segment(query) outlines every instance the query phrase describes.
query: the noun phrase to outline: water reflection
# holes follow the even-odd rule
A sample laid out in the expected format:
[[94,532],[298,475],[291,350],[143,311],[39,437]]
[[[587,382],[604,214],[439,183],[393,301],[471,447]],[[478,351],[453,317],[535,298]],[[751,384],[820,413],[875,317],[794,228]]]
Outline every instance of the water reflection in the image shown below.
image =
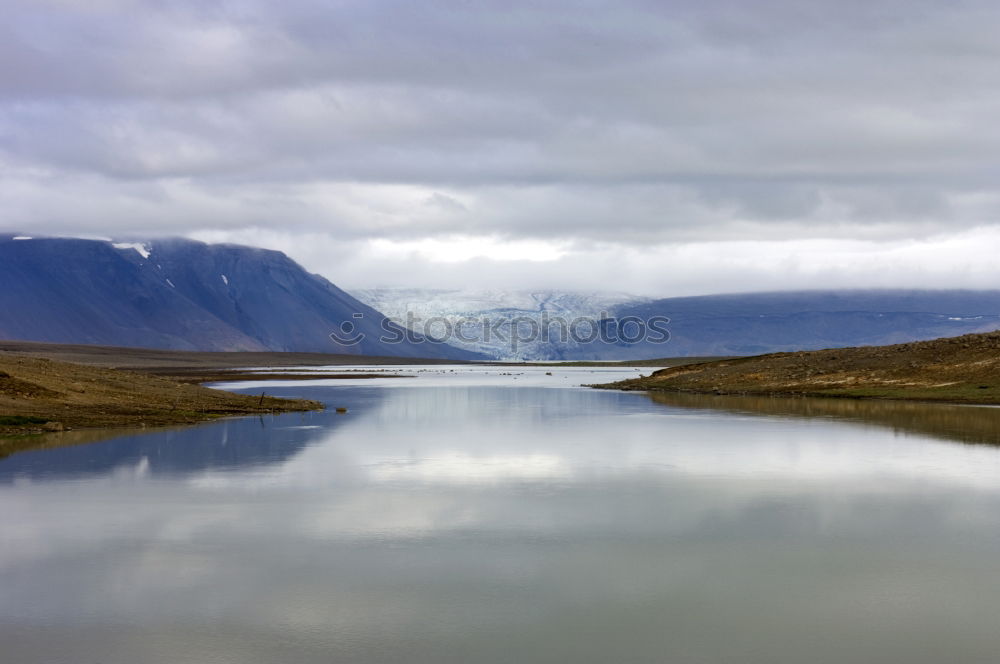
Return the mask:
[[0,437],[0,461],[11,455],[28,451],[48,450],[57,448],[84,445],[127,435],[136,435],[149,432],[150,430],[139,428],[121,428],[119,429],[83,429],[58,432]]
[[[75,431],[50,434],[31,441],[29,449],[0,460],[0,483],[18,480],[57,480],[109,474],[125,469],[151,475],[181,475],[213,470],[221,471],[278,464],[286,461],[333,431],[347,419],[328,408],[328,411],[227,419],[213,423],[177,428],[122,431],[111,430]],[[378,390],[358,390],[343,401],[356,407],[369,406],[381,400],[382,392]],[[330,397],[328,389],[320,395]]]
[[298,453],[319,436],[321,425],[314,425],[311,418],[303,418],[301,426],[276,426],[273,417],[243,418],[194,427],[131,434],[96,443],[25,452],[13,456],[0,463],[0,483],[19,479],[49,479],[72,478],[105,474],[130,467],[151,475],[190,473],[212,469],[228,469],[281,462]]
[[[1000,605],[1000,451],[992,447],[955,445],[931,434],[829,416],[805,419],[799,411],[768,418],[747,405],[723,410],[690,401],[661,404],[639,394],[566,388],[396,385],[391,387],[300,386],[295,393],[350,407],[349,415],[280,416],[264,427],[250,419],[228,445],[248,443],[247,455],[190,451],[158,473],[121,471],[141,465],[133,454],[101,469],[77,462],[75,473],[0,484],[0,641],[10,661],[197,662],[428,662],[689,662],[792,663],[992,661],[1000,646],[995,624]],[[217,445],[218,428],[190,429],[192,447]],[[32,466],[40,473],[43,453],[53,466],[68,449],[41,451]],[[292,453],[282,440],[303,441]]]
[[754,396],[724,396],[676,393],[650,392],[648,397],[657,403],[676,408],[807,419],[822,418],[853,422],[888,428],[894,431],[929,435],[937,438],[971,444],[1000,445],[1000,408],[992,407],[883,400],[868,400],[837,398],[801,398]]

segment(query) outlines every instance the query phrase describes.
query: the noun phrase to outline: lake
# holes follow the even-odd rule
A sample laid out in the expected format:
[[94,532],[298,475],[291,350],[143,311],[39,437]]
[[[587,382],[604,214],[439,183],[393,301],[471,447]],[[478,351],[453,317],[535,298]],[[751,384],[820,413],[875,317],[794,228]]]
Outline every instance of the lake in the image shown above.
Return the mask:
[[45,439],[51,447],[0,458],[0,661],[15,663],[428,663],[705,663],[995,662],[1000,654],[1000,409],[906,403],[622,393],[578,387],[637,375],[635,370],[602,368],[404,367],[409,378],[229,384],[228,389],[323,400],[327,412],[233,419],[187,428],[118,434],[83,446],[71,432]]

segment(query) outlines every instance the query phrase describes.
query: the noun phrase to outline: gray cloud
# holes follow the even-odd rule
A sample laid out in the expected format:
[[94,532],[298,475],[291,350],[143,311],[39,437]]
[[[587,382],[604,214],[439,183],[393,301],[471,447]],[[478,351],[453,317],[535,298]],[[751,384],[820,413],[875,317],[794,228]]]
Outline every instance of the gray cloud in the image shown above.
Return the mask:
[[231,3],[157,0],[8,0],[0,32],[0,199],[7,227],[53,232],[156,235],[216,231],[238,239],[241,230],[273,228],[359,242],[383,237],[406,241],[457,234],[640,247],[678,243],[766,239],[853,238],[902,241],[997,223],[1000,201],[995,184],[1000,173],[1000,7],[990,1],[758,2],[475,2],[309,1]]

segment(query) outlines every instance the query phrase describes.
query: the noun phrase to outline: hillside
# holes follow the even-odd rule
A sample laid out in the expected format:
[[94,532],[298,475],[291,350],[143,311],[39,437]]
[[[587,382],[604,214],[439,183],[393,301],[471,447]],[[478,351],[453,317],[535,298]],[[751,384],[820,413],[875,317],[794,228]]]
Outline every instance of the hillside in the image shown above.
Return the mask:
[[627,304],[615,310],[619,317],[633,316],[643,320],[656,316],[669,317],[670,341],[665,344],[638,343],[616,345],[605,350],[603,359],[629,359],[670,356],[727,355],[756,355],[764,353],[869,345],[885,345],[990,331],[1000,328],[1000,291],[936,290],[849,290],[758,293],[673,298]]
[[[141,243],[114,243],[106,241],[57,238],[17,239],[0,237],[0,338],[49,342],[207,351],[289,351],[476,360],[476,354],[435,343],[423,343],[416,335],[393,344],[382,343],[387,318],[317,275],[310,274],[281,252],[231,245],[212,245],[184,240],[163,240]],[[336,343],[328,336],[347,322],[365,337],[357,344]]]
[[617,389],[729,394],[764,394],[913,399],[973,403],[1000,403],[1000,331],[927,341],[883,346],[772,354],[660,369],[649,376],[602,386]]

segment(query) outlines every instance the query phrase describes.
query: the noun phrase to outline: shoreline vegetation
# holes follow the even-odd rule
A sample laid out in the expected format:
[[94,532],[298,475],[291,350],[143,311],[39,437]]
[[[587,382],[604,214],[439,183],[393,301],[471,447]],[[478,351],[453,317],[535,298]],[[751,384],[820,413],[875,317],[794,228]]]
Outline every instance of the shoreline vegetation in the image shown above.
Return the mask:
[[119,369],[126,369],[168,375],[173,371],[263,368],[278,368],[324,366],[437,365],[470,363],[466,361],[318,353],[250,351],[228,352],[171,350],[20,341],[0,341],[0,356],[29,357],[44,357],[52,360]]
[[886,399],[991,405],[1000,404],[1000,331],[892,345],[779,353],[664,368],[647,376],[591,387],[617,390],[727,395],[836,397],[862,399]]
[[298,399],[283,399],[270,396],[237,394],[180,382],[171,378],[124,370],[75,364],[38,357],[22,357],[0,354],[0,455],[4,454],[7,443],[2,437],[82,429],[113,428],[142,428],[195,423],[229,416],[319,410],[325,407],[320,402]]
[[333,366],[436,365],[462,363],[448,360],[287,352],[201,352],[20,341],[0,341],[0,458],[16,450],[37,447],[27,439],[44,439],[40,434],[59,433],[59,439],[88,442],[99,429],[133,430],[193,424],[225,417],[322,410],[324,405],[316,401],[239,394],[203,387],[203,383],[261,380],[301,380],[403,377],[383,370],[308,373],[294,372],[295,368]]

